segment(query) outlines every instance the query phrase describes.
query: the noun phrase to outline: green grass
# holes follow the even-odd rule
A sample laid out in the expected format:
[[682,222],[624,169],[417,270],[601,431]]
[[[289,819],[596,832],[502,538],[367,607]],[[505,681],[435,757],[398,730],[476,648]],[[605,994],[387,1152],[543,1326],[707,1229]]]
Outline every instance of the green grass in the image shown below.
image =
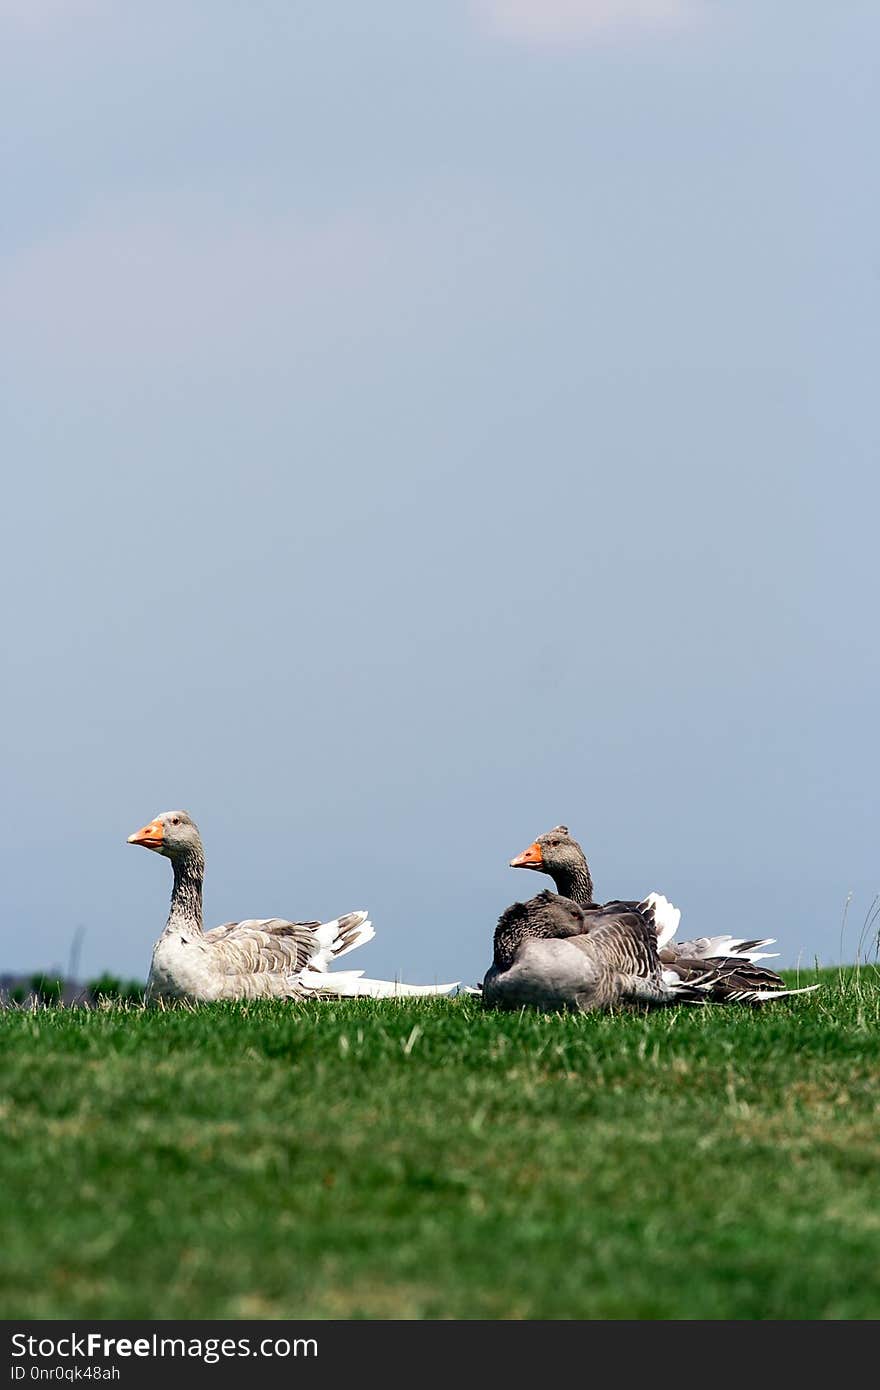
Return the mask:
[[193,1011],[44,1009],[0,1014],[1,1193],[0,1317],[877,1318],[880,1312],[880,984],[870,966],[859,972],[825,973],[822,993],[753,1011],[733,1008],[585,1017],[484,1014],[474,1002],[215,1005]]

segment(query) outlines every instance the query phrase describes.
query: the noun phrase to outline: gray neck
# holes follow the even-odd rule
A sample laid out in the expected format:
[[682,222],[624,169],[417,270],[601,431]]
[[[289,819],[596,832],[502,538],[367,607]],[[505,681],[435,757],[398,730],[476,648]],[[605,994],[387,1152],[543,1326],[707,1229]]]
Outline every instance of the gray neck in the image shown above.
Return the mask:
[[532,899],[511,905],[500,917],[494,936],[494,964],[497,970],[506,970],[512,965],[520,947],[525,940],[559,938],[581,934],[585,931],[584,914],[578,906],[554,894],[547,889]]
[[509,969],[513,963],[518,949],[525,937],[534,934],[524,929],[520,923],[500,925],[495,931],[493,945],[493,964],[497,970],[502,971]]
[[204,872],[204,857],[195,849],[183,858],[173,860],[174,882],[166,931],[182,930],[201,935],[203,928],[202,887]]
[[575,868],[563,867],[553,870],[551,874],[559,894],[575,902],[579,905],[585,907],[593,904],[593,884],[588,865],[585,858],[582,863]]

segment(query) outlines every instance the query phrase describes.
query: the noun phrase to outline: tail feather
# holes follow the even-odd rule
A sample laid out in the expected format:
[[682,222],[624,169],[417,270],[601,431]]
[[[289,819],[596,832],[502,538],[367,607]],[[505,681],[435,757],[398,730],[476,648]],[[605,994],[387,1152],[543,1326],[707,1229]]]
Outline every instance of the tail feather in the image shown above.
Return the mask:
[[759,1004],[776,999],[813,992],[819,985],[790,989],[777,973],[757,963],[778,955],[763,949],[775,943],[775,938],[747,939],[724,935],[698,938],[684,942],[673,941],[682,915],[662,894],[652,892],[637,906],[653,924],[657,935],[657,948],[662,964],[662,986],[671,1002],[694,1004],[717,1003],[736,1003]]
[[377,999],[396,998],[431,997],[447,995],[458,987],[459,982],[430,985],[413,985],[398,981],[390,981],[365,978],[363,972],[337,971],[326,973],[307,968],[299,975],[299,983],[309,992],[321,997],[368,997]]
[[671,985],[681,1002],[749,1003],[757,1004],[792,995],[812,992],[818,985],[789,989],[779,975],[765,967],[757,966],[747,959],[721,958],[678,960],[670,967],[664,970],[664,982],[670,983],[669,977],[679,976],[680,986]]
[[703,1004],[711,1002],[708,995],[705,991],[708,987],[702,978],[698,979],[687,979],[672,969],[667,968],[662,971],[662,982],[670,1003]]
[[657,933],[657,942],[658,950],[671,941],[679,927],[681,918],[681,910],[674,907],[663,895],[652,891],[640,906],[646,906],[651,909],[655,928]]
[[458,982],[434,985],[412,985],[397,981],[388,981],[365,978],[363,971],[332,971],[328,968],[342,956],[374,939],[375,933],[366,911],[357,911],[319,925],[314,932],[318,947],[306,966],[296,977],[296,987],[317,997],[361,997],[384,998],[424,997],[448,994],[457,988]]
[[314,934],[319,946],[311,959],[310,965],[313,970],[324,971],[332,962],[354,949],[371,941],[376,934],[366,911],[357,911],[342,916],[317,927]]
[[819,983],[813,985],[791,989],[771,990],[761,990],[743,991],[730,996],[731,1001],[758,1004],[780,998],[809,993],[821,988]]
[[719,957],[744,960],[756,963],[761,960],[773,958],[779,953],[768,952],[763,948],[776,943],[774,938],[754,939],[736,938],[730,935],[697,938],[683,942],[673,940],[680,925],[682,913],[663,895],[652,891],[638,906],[652,919],[657,935],[657,951],[666,949],[667,954],[664,959],[673,960],[685,957],[692,959]]
[[728,935],[705,937],[683,942],[670,942],[669,946],[677,958],[703,959],[710,958],[726,958],[744,960],[754,963],[763,959],[774,958],[778,953],[765,952],[763,948],[775,943],[775,938],[753,939],[734,938]]

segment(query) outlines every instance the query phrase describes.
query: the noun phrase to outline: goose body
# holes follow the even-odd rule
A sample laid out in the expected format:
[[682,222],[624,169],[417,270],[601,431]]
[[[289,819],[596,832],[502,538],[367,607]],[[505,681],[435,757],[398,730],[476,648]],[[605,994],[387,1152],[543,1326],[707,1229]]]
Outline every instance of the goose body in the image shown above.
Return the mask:
[[765,958],[770,939],[749,941],[729,936],[704,937],[679,944],[672,940],[682,914],[661,894],[653,893],[640,902],[620,900],[598,905],[593,900],[593,883],[585,855],[566,827],[559,826],[541,836],[511,862],[512,867],[533,869],[551,875],[559,892],[545,892],[524,903],[516,903],[501,916],[495,934],[493,963],[482,984],[485,1007],[519,1008],[525,1003],[543,1009],[592,1009],[623,1005],[659,1006],[675,1003],[737,1002],[755,1004],[814,989],[790,990],[776,973],[755,963]]
[[529,1005],[544,1011],[564,1009],[586,1011],[621,1005],[657,1006],[674,1002],[687,991],[680,978],[663,969],[657,949],[656,929],[650,905],[616,905],[613,912],[590,914],[566,898],[547,891],[527,902],[514,904],[501,916],[495,935],[493,963],[482,982],[484,1007],[514,1009]]
[[[228,923],[207,932],[182,931],[178,923],[165,930],[153,949],[148,989],[150,998],[202,1000],[272,998],[305,998],[326,983],[322,978],[336,958],[373,938],[374,932],[365,912],[354,912],[328,923],[287,921],[279,918]],[[349,980],[351,972],[332,976],[334,992]]]
[[392,998],[447,994],[457,986],[450,984],[421,986],[365,978],[362,971],[331,971],[330,966],[340,957],[373,939],[375,933],[365,911],[352,912],[328,922],[297,922],[279,918],[253,919],[226,923],[206,932],[203,928],[202,896],[204,853],[198,828],[185,811],[164,812],[130,837],[129,841],[170,858],[175,876],[168,921],[153,950],[147,993],[149,1001],[183,999],[196,1002],[266,998],[355,997]]

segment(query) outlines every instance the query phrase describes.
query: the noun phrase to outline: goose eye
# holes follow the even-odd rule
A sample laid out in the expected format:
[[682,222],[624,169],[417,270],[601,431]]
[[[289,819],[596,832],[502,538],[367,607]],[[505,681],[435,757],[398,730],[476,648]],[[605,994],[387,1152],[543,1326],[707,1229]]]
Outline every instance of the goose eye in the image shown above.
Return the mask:
[[172,818],[172,824],[176,825],[180,825],[180,821],[179,817],[176,817],[176,816]]

